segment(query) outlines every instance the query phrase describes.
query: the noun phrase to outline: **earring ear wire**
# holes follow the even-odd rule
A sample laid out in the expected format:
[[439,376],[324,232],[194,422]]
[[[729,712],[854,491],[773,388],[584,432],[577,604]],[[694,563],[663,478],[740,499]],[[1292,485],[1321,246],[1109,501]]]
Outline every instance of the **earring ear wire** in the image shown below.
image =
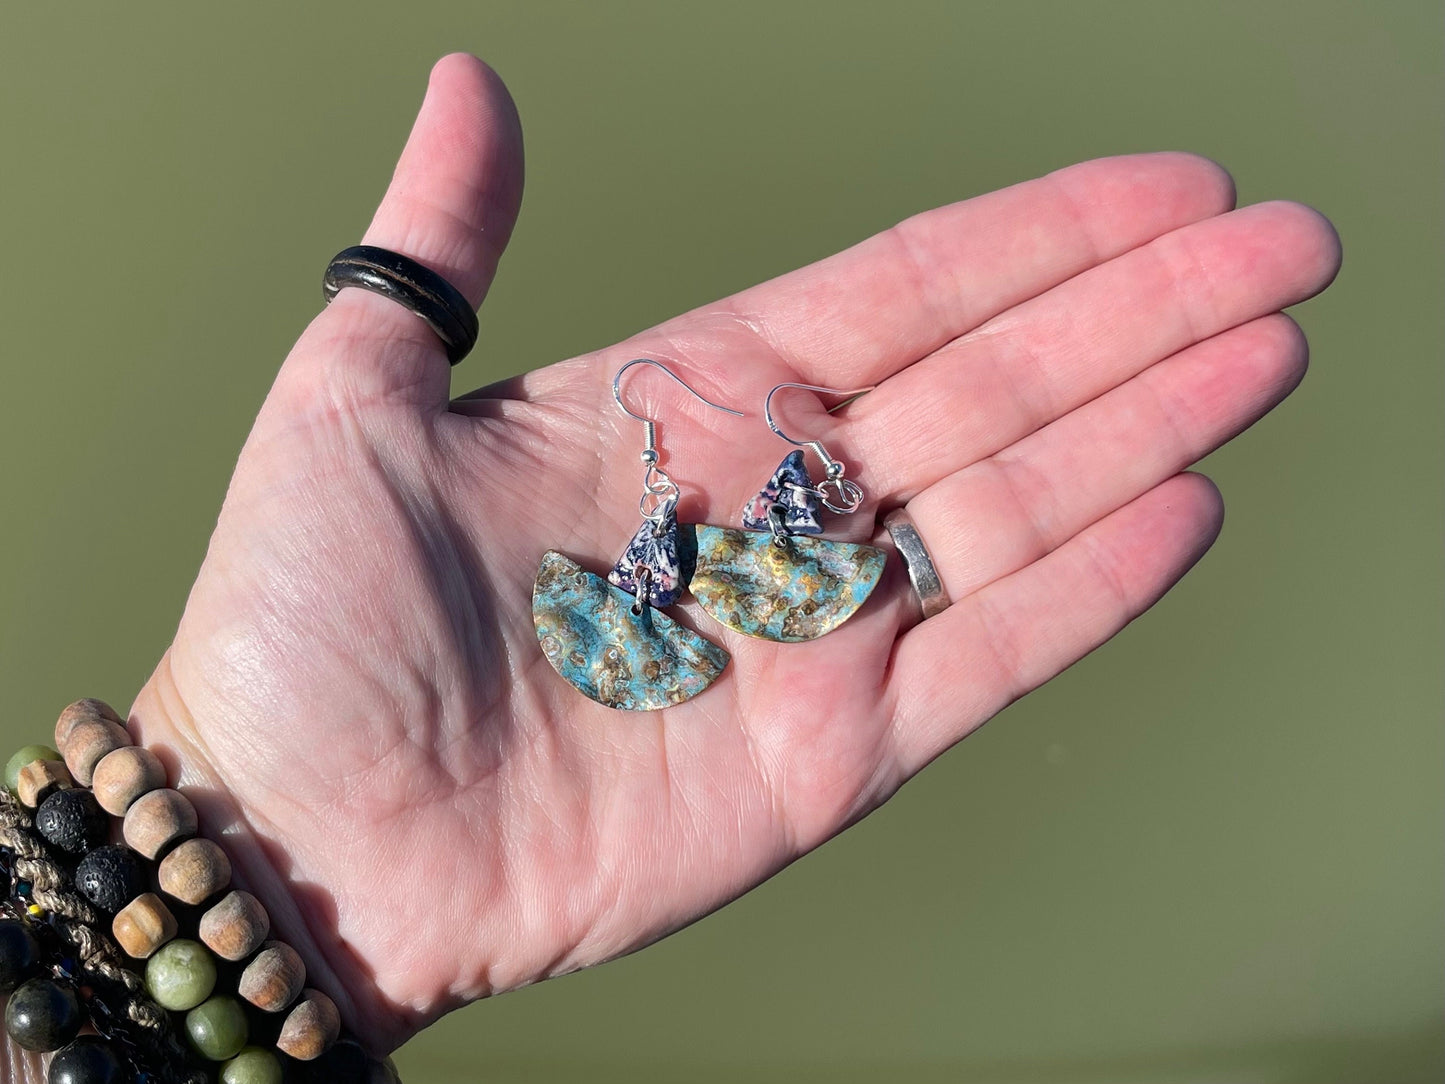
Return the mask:
[[645,448],[639,457],[645,466],[643,486],[645,491],[638,504],[642,517],[659,526],[675,508],[680,491],[673,479],[659,467],[660,457],[656,436],[656,421],[630,410],[622,398],[621,381],[627,370],[637,365],[650,365],[660,370],[708,407],[742,418],[746,416],[743,412],[714,402],[703,396],[669,368],[654,359],[638,358],[625,363],[617,372],[612,383],[612,394],[617,406],[622,413],[645,424]]
[[623,400],[621,392],[621,380],[626,371],[636,365],[649,365],[655,367],[679,384],[696,398],[710,408],[725,412],[741,418],[746,416],[744,412],[713,402],[699,393],[669,368],[654,359],[646,358],[636,358],[624,364],[617,372],[612,383],[612,393],[618,408],[626,415],[643,423],[646,428],[646,449],[643,456],[649,451],[656,455],[656,422],[629,409]]
[[[845,477],[845,464],[833,458],[819,440],[797,440],[782,429],[772,411],[773,398],[788,388],[852,398],[872,389],[844,390],[787,381],[771,388],[762,404],[768,428],[793,446],[766,484],[741,510],[741,529],[695,524],[696,560],[690,582],[692,594],[706,612],[734,631],[773,642],[794,643],[817,639],[836,628],[858,611],[878,584],[887,562],[885,551],[873,545],[822,539],[821,507],[841,514],[858,511],[865,497],[860,486]],[[808,448],[822,460],[827,477],[816,485],[805,462]]]
[[731,658],[725,649],[668,617],[661,608],[672,605],[686,588],[696,550],[693,526],[677,524],[678,485],[660,468],[655,421],[631,410],[622,397],[621,378],[630,367],[643,364],[656,366],[709,407],[741,417],[743,412],[709,401],[663,364],[641,357],[625,363],[614,376],[611,393],[620,411],[645,425],[644,492],[638,506],[644,520],[607,576],[596,576],[557,550],[544,553],[533,588],[533,619],[541,652],[561,677],[589,699],[620,710],[655,710],[683,703],[702,692],[722,673]]

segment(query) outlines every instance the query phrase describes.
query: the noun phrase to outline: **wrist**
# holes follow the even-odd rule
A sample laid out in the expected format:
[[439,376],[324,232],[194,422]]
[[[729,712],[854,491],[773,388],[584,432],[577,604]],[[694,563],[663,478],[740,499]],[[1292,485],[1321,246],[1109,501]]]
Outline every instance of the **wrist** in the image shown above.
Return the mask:
[[269,917],[269,939],[281,940],[294,949],[305,967],[307,986],[322,990],[334,1001],[347,1031],[372,1038],[379,1056],[397,1044],[385,1045],[398,1024],[367,1002],[365,973],[336,932],[336,906],[319,886],[303,884],[294,877],[295,859],[269,829],[264,817],[243,803],[205,742],[206,726],[176,689],[168,652],[133,703],[126,725],[137,742],[154,752],[165,766],[170,785],[186,796],[197,809],[200,836],[221,844],[232,869],[231,886],[257,898]]
[[202,830],[231,852],[238,880],[275,912],[276,924],[316,970],[316,984],[335,996],[345,1024],[377,1054],[397,1047],[434,1019],[471,1001],[545,977],[554,953],[531,936],[539,915],[551,922],[551,908],[523,908],[511,899],[506,837],[490,811],[499,782],[490,764],[456,763],[432,750],[433,728],[456,725],[431,714],[429,704],[397,703],[387,693],[390,664],[381,659],[371,679],[351,663],[342,674],[331,673],[328,653],[344,650],[324,640],[286,650],[254,626],[196,629],[183,625],[182,633],[133,702],[129,724],[140,740],[156,752],[201,812]]

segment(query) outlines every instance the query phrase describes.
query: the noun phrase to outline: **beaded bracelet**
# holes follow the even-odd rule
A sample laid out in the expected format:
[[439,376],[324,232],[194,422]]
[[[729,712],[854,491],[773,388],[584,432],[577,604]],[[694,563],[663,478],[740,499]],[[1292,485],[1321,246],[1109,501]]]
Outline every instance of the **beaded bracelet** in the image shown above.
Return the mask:
[[[292,947],[270,936],[269,916],[254,895],[230,887],[231,865],[219,845],[198,836],[198,816],[188,798],[167,786],[165,769],[152,752],[134,745],[119,715],[103,701],[85,698],[65,708],[55,726],[55,748],[27,745],[10,759],[0,800],[0,866],[11,878],[4,918],[0,918],[0,993],[11,993],[5,1024],[13,1039],[32,1050],[55,1051],[48,1073],[51,1084],[109,1084],[114,1081],[204,1084],[216,1070],[222,1084],[278,1084],[282,1081],[398,1084],[394,1065],[369,1058],[354,1039],[341,1037],[337,1006],[321,991],[304,987],[305,967]],[[76,1036],[87,1013],[101,1037]],[[108,842],[114,832],[111,816],[119,820],[124,846]]]
[[0,926],[0,993],[12,995],[6,1010],[7,1031],[26,1050],[51,1051],[75,1038],[86,1016],[113,1046],[84,1040],[64,1057],[52,1059],[50,1078],[55,1079],[71,1060],[85,1063],[89,1071],[73,1079],[82,1081],[115,1079],[127,1059],[142,1078],[149,1074],[166,1084],[196,1084],[209,1078],[197,1070],[187,1049],[178,1042],[167,1013],[146,996],[142,979],[124,965],[124,957],[104,933],[102,916],[70,889],[71,876],[54,861],[27,814],[7,792],[0,792],[0,867],[8,891]]

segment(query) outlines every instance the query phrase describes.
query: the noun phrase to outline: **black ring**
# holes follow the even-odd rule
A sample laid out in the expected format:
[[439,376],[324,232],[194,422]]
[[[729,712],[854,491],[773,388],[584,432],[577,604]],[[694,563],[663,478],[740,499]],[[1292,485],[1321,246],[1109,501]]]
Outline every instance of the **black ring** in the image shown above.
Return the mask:
[[328,305],[344,287],[358,287],[386,296],[402,305],[425,321],[444,343],[451,364],[455,365],[474,347],[478,336],[478,321],[475,311],[463,295],[442,276],[410,258],[384,248],[363,245],[348,248],[337,254],[327,266],[323,280],[323,292]]

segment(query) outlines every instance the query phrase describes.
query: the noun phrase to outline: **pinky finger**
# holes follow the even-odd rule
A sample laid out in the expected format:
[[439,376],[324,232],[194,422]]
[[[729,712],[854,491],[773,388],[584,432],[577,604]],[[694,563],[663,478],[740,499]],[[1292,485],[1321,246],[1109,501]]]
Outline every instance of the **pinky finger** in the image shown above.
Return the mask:
[[890,681],[894,706],[893,747],[900,778],[907,778],[1008,704],[1047,681],[1101,645],[1160,599],[1212,545],[1223,522],[1223,504],[1217,489],[1206,477],[1189,473],[1177,475],[1100,520],[1040,560],[976,592],[906,633],[895,648]]

